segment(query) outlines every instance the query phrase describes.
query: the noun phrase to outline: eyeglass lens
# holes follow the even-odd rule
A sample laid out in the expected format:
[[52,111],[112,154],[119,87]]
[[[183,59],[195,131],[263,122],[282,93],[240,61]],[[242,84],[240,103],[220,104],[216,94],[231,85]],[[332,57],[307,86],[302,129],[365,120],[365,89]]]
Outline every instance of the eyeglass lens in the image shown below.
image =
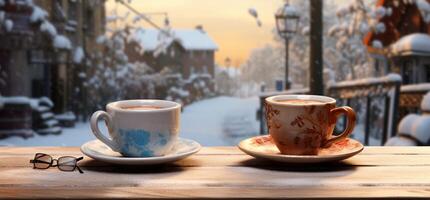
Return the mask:
[[38,153],[35,156],[34,163],[34,167],[40,169],[44,169],[49,168],[52,162],[52,157],[46,154]]
[[76,158],[67,156],[63,156],[65,157],[60,157],[58,160],[58,167],[60,170],[67,171],[73,171],[75,168],[77,164]]

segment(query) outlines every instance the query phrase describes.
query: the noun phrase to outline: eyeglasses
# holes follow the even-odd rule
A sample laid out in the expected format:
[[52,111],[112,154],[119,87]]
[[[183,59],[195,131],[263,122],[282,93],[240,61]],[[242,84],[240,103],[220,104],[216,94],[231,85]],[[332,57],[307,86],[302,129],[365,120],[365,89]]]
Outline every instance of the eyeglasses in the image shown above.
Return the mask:
[[[33,163],[33,168],[36,169],[46,169],[52,166],[53,167],[57,167],[62,171],[73,171],[77,168],[80,173],[84,173],[83,172],[77,164],[77,162],[83,159],[83,157],[76,158],[71,156],[64,156],[57,159],[53,159],[50,155],[42,153],[36,153],[34,159],[29,161],[31,162],[29,163]],[[54,161],[56,161],[56,164],[54,164]]]

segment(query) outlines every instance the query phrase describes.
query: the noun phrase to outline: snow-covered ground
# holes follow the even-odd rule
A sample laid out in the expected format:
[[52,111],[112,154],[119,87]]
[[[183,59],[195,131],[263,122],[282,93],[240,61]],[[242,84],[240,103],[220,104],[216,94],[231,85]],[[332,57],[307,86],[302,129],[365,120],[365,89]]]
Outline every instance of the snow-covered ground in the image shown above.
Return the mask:
[[[259,106],[259,101],[257,97],[244,99],[232,97],[226,97],[222,96],[194,103],[185,107],[181,117],[181,128],[180,137],[193,139],[205,146],[235,145],[238,141],[242,139],[258,133],[258,122],[256,119],[256,112]],[[0,146],[67,146],[79,146],[87,141],[95,139],[91,131],[88,123],[77,123],[74,128],[64,128],[60,135],[51,135],[43,136],[39,135],[26,139],[19,137],[10,137],[0,141]],[[102,127],[102,131],[106,132],[106,129],[103,129],[104,125],[100,122],[99,126]]]

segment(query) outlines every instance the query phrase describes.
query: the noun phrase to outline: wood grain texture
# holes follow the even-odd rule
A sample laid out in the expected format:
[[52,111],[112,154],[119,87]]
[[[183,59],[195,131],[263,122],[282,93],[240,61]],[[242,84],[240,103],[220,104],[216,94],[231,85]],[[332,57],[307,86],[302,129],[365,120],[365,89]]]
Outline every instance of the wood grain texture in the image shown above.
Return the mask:
[[204,147],[198,154],[175,163],[155,166],[125,166],[113,165],[96,161],[87,157],[79,163],[85,173],[81,175],[77,172],[62,172],[55,168],[44,170],[34,170],[29,162],[36,152],[43,152],[57,157],[66,155],[81,156],[82,154],[77,147],[0,147],[0,199],[46,198],[57,199],[62,198],[95,199],[110,198],[262,198],[370,198],[403,198],[407,199],[416,198],[430,198],[430,147],[366,147],[362,153],[341,163],[335,163],[312,165],[301,165],[281,164],[264,160],[258,160],[244,154],[235,147]]

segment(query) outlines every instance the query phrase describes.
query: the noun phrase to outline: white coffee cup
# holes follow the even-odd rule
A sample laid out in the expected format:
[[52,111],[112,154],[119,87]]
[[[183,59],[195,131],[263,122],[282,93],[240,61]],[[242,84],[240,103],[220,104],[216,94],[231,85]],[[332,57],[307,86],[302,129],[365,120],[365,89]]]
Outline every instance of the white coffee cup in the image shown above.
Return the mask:
[[[143,99],[141,100],[126,100],[109,103],[106,107],[106,111],[96,111],[92,116],[90,121],[92,130],[94,135],[113,150],[118,152],[125,156],[132,157],[145,157],[162,156],[168,153],[172,148],[178,138],[179,132],[180,115],[181,105],[175,102],[162,100],[155,100]],[[109,138],[102,134],[97,124],[99,119],[105,120],[110,137]]]

